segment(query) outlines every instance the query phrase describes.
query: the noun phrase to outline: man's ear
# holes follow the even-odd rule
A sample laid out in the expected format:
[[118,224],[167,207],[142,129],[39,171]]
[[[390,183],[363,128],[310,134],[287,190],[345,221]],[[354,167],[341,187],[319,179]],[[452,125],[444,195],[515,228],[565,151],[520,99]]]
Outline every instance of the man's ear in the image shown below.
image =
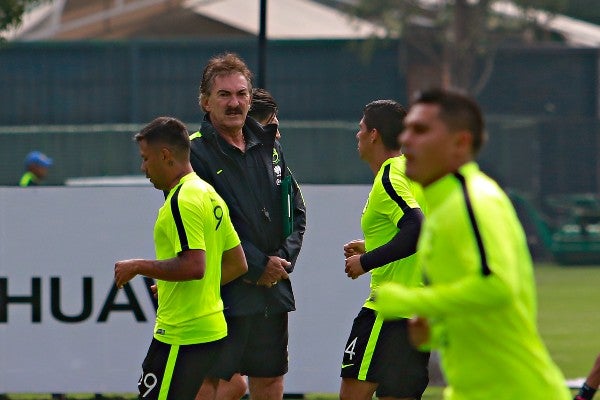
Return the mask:
[[466,130],[462,130],[460,131],[455,133],[455,135],[457,147],[463,150],[467,150],[470,154],[472,152],[473,140],[473,135],[470,131]]
[[205,113],[208,113],[210,111],[209,107],[208,96],[202,95],[200,97],[200,105],[202,109]]
[[172,159],[173,158],[173,154],[171,150],[167,147],[162,147],[160,151],[162,160],[167,161]]
[[372,128],[369,133],[370,134],[371,142],[372,143],[374,143],[380,136],[380,134],[377,128]]

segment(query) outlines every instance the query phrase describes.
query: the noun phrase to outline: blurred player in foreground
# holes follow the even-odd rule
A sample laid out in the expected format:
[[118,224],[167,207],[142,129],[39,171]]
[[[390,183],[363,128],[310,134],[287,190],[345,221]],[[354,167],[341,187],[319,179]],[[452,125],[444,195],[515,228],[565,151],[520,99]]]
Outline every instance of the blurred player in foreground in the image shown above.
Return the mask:
[[405,129],[400,138],[403,152],[407,158],[406,175],[423,185],[429,212],[419,239],[417,257],[426,281],[426,287],[410,288],[396,284],[382,285],[376,293],[377,309],[386,320],[409,314],[418,316],[411,325],[411,336],[414,344],[421,346],[429,344],[439,349],[442,365],[448,385],[444,392],[445,400],[468,400],[483,399],[506,400],[522,399],[535,400],[569,400],[571,396],[561,373],[551,359],[539,335],[536,324],[536,296],[532,263],[523,231],[510,201],[497,184],[480,171],[474,160],[484,141],[484,123],[479,107],[472,99],[455,92],[435,90],[420,94],[413,103],[405,120]]

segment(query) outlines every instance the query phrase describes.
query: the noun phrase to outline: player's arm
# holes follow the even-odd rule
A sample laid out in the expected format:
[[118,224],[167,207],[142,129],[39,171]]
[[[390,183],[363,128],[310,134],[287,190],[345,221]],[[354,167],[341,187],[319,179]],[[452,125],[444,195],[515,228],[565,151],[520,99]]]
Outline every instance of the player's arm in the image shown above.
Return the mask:
[[248,271],[248,267],[243,249],[241,245],[238,245],[231,249],[224,251],[222,256],[221,271],[221,285],[227,284],[242,275]]
[[409,208],[404,214],[397,224],[399,231],[389,242],[360,256],[360,262],[365,272],[385,265],[393,261],[399,260],[415,254],[419,235],[424,216],[420,208]]
[[424,217],[420,208],[409,208],[404,214],[397,224],[399,230],[396,235],[385,244],[368,252],[347,256],[345,263],[345,271],[348,277],[355,279],[373,269],[386,265],[391,262],[413,255],[416,251],[418,238]]
[[205,250],[195,249],[181,251],[176,257],[164,260],[154,260],[136,259],[124,260],[116,262],[114,267],[115,275],[115,282],[117,287],[121,287],[137,275],[141,275],[156,279],[167,281],[184,281],[198,279],[202,279],[204,275],[206,263],[205,254]]
[[471,312],[480,312],[492,308],[500,307],[509,302],[513,295],[511,288],[507,283],[496,274],[486,276],[478,275],[471,275],[451,284],[417,288],[409,288],[396,284],[384,284],[376,291],[375,300],[379,313],[386,319],[394,319],[401,315],[413,314],[425,317],[431,317],[461,315]]

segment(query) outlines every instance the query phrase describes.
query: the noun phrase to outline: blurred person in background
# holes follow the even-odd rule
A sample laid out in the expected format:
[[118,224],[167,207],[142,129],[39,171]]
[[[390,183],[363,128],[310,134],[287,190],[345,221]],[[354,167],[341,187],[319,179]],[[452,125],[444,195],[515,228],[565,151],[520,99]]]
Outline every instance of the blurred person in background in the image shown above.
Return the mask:
[[53,160],[40,151],[31,151],[25,158],[24,163],[25,171],[19,182],[19,186],[22,187],[36,186],[40,184],[42,180],[44,180],[48,173],[49,169],[53,164]]
[[[293,270],[302,245],[305,226],[305,206],[300,193],[291,193],[289,201],[285,202],[292,179],[284,158],[281,146],[276,139],[277,126],[272,124],[262,125],[248,116],[252,98],[252,74],[243,60],[235,54],[227,53],[212,58],[204,69],[200,89],[200,105],[205,115],[199,131],[191,135],[192,165],[197,174],[215,187],[229,207],[234,225],[240,237],[248,265],[248,273],[224,286],[222,292],[229,333],[225,341],[224,352],[203,384],[196,399],[237,399],[244,395],[246,386],[240,386],[239,375],[247,375],[250,397],[259,400],[282,400],[284,389],[283,376],[288,370],[288,312],[295,310],[295,302],[289,275]],[[293,222],[289,217],[293,213]]]
[[410,344],[408,336],[408,313],[397,320],[384,322],[375,310],[374,295],[380,285],[386,282],[397,282],[409,287],[422,286],[421,275],[416,263],[417,241],[424,216],[423,212],[425,203],[422,190],[418,184],[407,179],[404,172],[406,160],[401,151],[398,138],[403,129],[403,120],[407,111],[394,100],[379,100],[366,104],[357,134],[359,156],[371,169],[375,178],[361,216],[361,226],[364,237],[344,244],[345,273],[352,280],[370,272],[370,294],[354,321],[344,351],[341,370],[340,400],[370,400],[374,394],[381,399],[420,399],[428,383],[428,370],[429,352],[421,352]]
[[551,358],[537,328],[536,292],[533,267],[524,232],[510,200],[496,182],[482,172],[475,160],[486,138],[484,121],[479,106],[473,99],[457,92],[441,90],[432,90],[418,94],[405,119],[400,141],[406,160],[406,175],[423,186],[428,209],[417,246],[417,262],[424,276],[425,287],[409,287],[396,283],[383,284],[375,293],[376,309],[385,320],[411,315],[416,316],[409,325],[410,340],[417,346],[433,346],[439,350],[442,367],[448,384],[443,392],[446,400],[492,399],[497,400],[527,399],[532,400],[570,400],[571,396],[561,372]]

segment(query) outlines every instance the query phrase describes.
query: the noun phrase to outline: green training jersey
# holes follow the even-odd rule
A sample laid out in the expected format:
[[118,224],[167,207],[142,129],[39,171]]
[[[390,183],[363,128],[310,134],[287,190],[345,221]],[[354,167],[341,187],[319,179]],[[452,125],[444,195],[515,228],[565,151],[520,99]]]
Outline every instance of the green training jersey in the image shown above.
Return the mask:
[[407,288],[389,285],[378,292],[378,309],[384,317],[409,313],[428,318],[432,329],[432,345],[439,349],[442,365],[448,384],[445,394],[446,400],[512,400],[517,399],[540,400],[571,400],[563,375],[551,359],[538,333],[536,322],[536,298],[533,268],[524,233],[511,202],[495,182],[481,172],[476,163],[472,162],[424,188],[429,211],[419,240],[417,258],[425,274],[428,286],[421,288]]
[[[385,160],[375,178],[362,214],[361,225],[365,241],[365,251],[370,251],[388,243],[399,232],[398,223],[408,208],[420,208],[424,212],[424,199],[422,190],[420,186],[406,177],[405,172],[406,158],[402,155]],[[421,284],[421,274],[417,266],[415,254],[371,270],[370,294],[363,307],[374,308],[373,300],[373,294],[382,283],[389,282],[396,282],[408,286],[417,286]]]
[[30,171],[26,171],[22,176],[19,182],[19,186],[22,187],[34,186],[38,184],[38,179],[36,175],[32,172]]
[[206,263],[203,279],[175,282],[158,280],[158,307],[154,332],[154,337],[163,343],[184,345],[211,342],[227,336],[227,327],[223,312],[223,303],[220,296],[221,264],[222,253],[241,243],[229,217],[229,212],[225,203],[209,184],[200,179],[194,172],[182,177],[178,185],[171,189],[163,205],[159,211],[154,230],[156,258],[162,260],[173,258],[183,251],[190,250],[204,250]]

